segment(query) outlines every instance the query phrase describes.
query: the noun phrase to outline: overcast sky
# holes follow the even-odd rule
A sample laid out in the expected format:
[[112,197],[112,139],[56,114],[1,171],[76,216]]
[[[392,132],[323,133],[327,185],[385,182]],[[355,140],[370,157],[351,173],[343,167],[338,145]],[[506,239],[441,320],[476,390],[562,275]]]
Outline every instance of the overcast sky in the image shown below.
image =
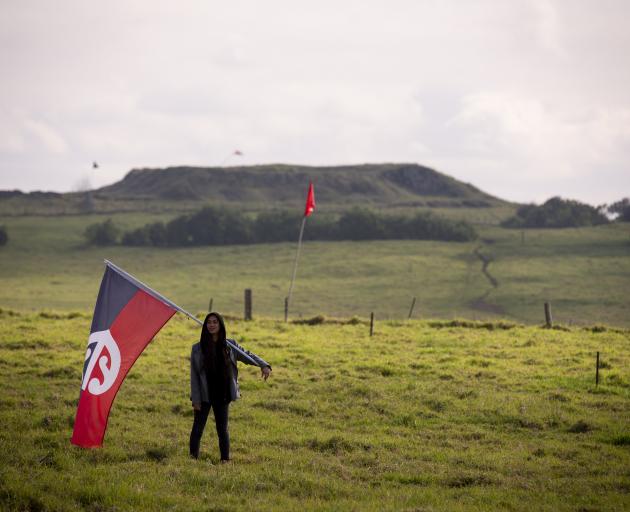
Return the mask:
[[[598,204],[630,196],[630,2],[626,0],[395,0],[137,1],[0,1],[0,189],[71,191],[89,184],[96,187],[119,180],[132,168],[177,165],[204,166],[277,163],[317,165],[393,162],[414,162],[429,166],[505,199],[523,202],[541,202],[555,194]],[[92,160],[101,166],[92,171]]]

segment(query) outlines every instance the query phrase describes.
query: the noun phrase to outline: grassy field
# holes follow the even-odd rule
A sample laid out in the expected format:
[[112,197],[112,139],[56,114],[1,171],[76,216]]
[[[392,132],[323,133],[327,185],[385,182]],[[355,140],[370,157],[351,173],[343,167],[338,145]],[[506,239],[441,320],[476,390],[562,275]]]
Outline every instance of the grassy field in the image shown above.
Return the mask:
[[[481,239],[473,244],[417,241],[309,242],[303,247],[291,311],[294,318],[318,315],[367,318],[372,310],[378,318],[406,319],[413,296],[417,298],[414,318],[508,319],[533,324],[543,322],[543,302],[550,301],[555,319],[564,324],[605,324],[630,327],[630,225],[618,224],[593,228],[557,230],[508,230],[490,226],[479,227]],[[23,310],[92,310],[103,270],[103,259],[108,258],[189,310],[205,310],[212,296],[215,310],[241,315],[244,288],[253,288],[255,316],[281,318],[295,254],[295,244],[282,244],[174,249],[152,249],[119,247],[85,248],[82,233],[87,225],[107,218],[98,216],[69,216],[61,217],[20,217],[0,219],[8,228],[10,243],[0,250],[0,307]],[[153,220],[168,219],[168,215],[120,214],[111,218],[125,230]],[[482,258],[489,262],[484,275]]]
[[[198,338],[197,325],[178,316],[164,328],[133,367],[114,404],[103,449],[83,450],[69,445],[78,396],[91,313],[16,313],[4,309],[0,319],[0,510],[204,510],[224,511],[251,510],[566,511],[617,511],[630,509],[630,332],[572,327],[568,330],[477,323],[465,328],[449,322],[379,322],[371,339],[366,323],[348,322],[308,326],[265,320],[246,322],[228,319],[229,333],[274,365],[271,379],[265,384],[256,368],[241,366],[243,399],[231,406],[232,464],[220,465],[216,437],[209,423],[198,462],[187,458],[187,441],[192,418],[188,395],[188,357],[191,344]],[[600,386],[594,384],[595,351],[603,355]]]

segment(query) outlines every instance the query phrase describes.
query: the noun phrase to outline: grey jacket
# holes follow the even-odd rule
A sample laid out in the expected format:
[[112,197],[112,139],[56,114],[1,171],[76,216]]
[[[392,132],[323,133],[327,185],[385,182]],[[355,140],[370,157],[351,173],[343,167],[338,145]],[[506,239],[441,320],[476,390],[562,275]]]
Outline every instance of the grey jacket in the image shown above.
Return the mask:
[[[192,347],[190,362],[191,395],[190,396],[192,403],[197,404],[209,401],[208,385],[205,371],[203,363],[203,356],[200,343],[196,343]],[[230,361],[233,366],[232,378],[229,383],[229,394],[231,402],[241,397],[238,382],[238,376],[237,361],[241,361],[247,364],[256,366],[263,368],[270,365],[261,358],[245,349],[232,339],[226,339]]]

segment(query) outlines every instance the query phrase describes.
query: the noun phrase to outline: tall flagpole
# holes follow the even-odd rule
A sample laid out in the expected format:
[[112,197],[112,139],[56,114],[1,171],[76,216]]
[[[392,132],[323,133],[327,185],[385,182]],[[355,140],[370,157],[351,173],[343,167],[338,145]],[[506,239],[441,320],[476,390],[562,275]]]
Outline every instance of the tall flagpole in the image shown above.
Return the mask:
[[287,297],[287,300],[285,310],[285,323],[288,319],[288,315],[289,307],[290,302],[295,279],[297,271],[298,262],[300,253],[304,229],[307,216],[304,216],[302,221],[300,230],[298,243],[291,281]]
[[303,235],[306,219],[310,215],[311,215],[315,208],[314,190],[312,182],[310,182],[308,190],[304,213],[301,225],[299,236],[298,243],[291,281],[287,297],[285,299],[285,322],[289,321],[288,320],[289,307],[293,288],[297,272],[297,268],[302,242]]

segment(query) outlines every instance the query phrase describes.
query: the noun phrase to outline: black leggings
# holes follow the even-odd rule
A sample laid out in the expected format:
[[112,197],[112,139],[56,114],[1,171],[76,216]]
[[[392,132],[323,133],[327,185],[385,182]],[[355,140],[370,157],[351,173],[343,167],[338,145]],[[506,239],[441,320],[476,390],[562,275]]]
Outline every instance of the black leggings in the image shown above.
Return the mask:
[[218,435],[221,460],[229,460],[230,456],[230,447],[228,425],[228,417],[229,403],[211,403],[203,402],[201,405],[201,410],[194,410],[194,420],[192,430],[190,436],[190,455],[198,459],[201,438],[205,427],[211,407],[214,413],[216,429]]

